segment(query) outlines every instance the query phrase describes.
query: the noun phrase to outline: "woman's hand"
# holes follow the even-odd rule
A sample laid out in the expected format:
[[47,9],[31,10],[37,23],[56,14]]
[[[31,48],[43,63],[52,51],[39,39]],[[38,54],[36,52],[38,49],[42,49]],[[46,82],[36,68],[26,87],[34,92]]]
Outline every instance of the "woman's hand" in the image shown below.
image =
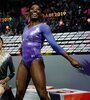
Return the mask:
[[6,82],[3,78],[1,81],[0,79],[0,84],[5,84]]
[[67,54],[67,52],[64,52],[63,56],[70,62],[72,66],[80,70],[84,70],[80,63],[76,60],[72,58],[72,57]]
[[74,60],[70,61],[71,65],[76,68],[80,70],[83,70],[83,68],[79,62],[77,60],[73,59]]
[[7,85],[6,81],[5,80],[5,79],[1,80],[0,81],[0,86],[1,84],[4,89],[5,89]]

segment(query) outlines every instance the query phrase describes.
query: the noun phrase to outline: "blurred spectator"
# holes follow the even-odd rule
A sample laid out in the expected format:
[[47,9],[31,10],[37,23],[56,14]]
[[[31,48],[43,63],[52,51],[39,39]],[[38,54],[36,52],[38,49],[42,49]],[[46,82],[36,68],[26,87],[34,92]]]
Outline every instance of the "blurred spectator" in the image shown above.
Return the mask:
[[[42,9],[43,13],[43,14],[47,14],[47,15],[51,13],[54,13],[66,11],[66,15],[55,16],[44,18],[43,17],[43,21],[47,22],[51,27],[53,33],[54,32],[60,32],[77,31],[86,31],[90,30],[90,22],[89,24],[87,20],[89,17],[90,13],[90,9],[89,5],[90,6],[88,2],[81,1],[75,0],[71,1],[73,0],[52,0],[48,1],[48,0],[42,2],[38,0],[38,1],[40,4],[43,10]],[[22,31],[24,26],[27,21],[28,17],[28,4],[29,4],[31,3],[27,3],[24,1],[19,2],[21,1],[17,2],[16,1],[17,7],[17,9],[15,3],[13,3],[10,5],[9,3],[7,4],[8,8],[8,10],[2,11],[0,8],[0,17],[11,17],[11,20],[6,22],[0,22],[0,34],[1,36],[3,32],[6,35],[18,35],[22,34]],[[8,24],[9,25],[11,29],[8,32],[8,34],[7,34],[7,30],[6,32],[5,28]],[[60,22],[61,18],[64,24],[62,25],[60,25]],[[32,0],[31,0],[27,2],[32,2]],[[33,0],[34,3],[35,0]],[[20,14],[21,11],[21,16]],[[16,11],[18,12],[15,12]]]

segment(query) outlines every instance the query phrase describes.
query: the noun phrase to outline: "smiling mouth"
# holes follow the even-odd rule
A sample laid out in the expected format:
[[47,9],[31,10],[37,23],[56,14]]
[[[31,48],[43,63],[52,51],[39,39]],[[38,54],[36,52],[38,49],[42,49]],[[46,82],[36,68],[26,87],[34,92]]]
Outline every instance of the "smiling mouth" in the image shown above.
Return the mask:
[[37,13],[33,13],[32,16],[33,17],[38,17],[38,14]]

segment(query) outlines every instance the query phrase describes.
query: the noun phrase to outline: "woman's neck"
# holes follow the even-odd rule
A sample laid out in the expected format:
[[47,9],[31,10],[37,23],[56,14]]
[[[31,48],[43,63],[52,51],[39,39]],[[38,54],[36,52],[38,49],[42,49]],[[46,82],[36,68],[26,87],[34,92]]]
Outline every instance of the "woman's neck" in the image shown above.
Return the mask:
[[39,21],[35,21],[29,20],[28,23],[28,27],[31,27],[40,23]]

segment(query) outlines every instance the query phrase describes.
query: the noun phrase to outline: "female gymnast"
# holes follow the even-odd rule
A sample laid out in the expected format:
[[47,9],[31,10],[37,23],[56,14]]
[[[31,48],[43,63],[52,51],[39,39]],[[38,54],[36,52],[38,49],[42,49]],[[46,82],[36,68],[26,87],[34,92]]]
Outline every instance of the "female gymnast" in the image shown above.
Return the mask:
[[34,4],[30,7],[29,14],[28,25],[25,26],[24,29],[22,37],[22,59],[19,65],[17,73],[16,84],[17,89],[16,94],[16,100],[23,100],[27,87],[31,78],[33,78],[32,79],[37,91],[40,98],[40,100],[50,100],[50,96],[49,98],[46,88],[46,81],[45,72],[44,68],[45,68],[42,56],[40,52],[41,52],[41,48],[43,47],[43,43],[46,38],[48,42],[51,46],[58,54],[63,56],[64,57],[70,62],[73,67],[77,68],[81,68],[80,63],[67,54],[67,52],[56,43],[54,37],[53,38],[52,33],[50,28],[47,24],[40,22],[41,16],[41,9],[39,5],[38,4]]
[[[0,94],[1,98],[2,96],[6,90],[7,89],[7,85],[8,81],[9,81],[13,78],[15,74],[15,70],[14,66],[11,55],[3,50],[3,40],[0,36]],[[8,70],[8,68],[10,72],[9,75],[7,74]],[[0,99],[1,100],[4,98]],[[8,100],[8,99],[7,98],[7,100]]]

